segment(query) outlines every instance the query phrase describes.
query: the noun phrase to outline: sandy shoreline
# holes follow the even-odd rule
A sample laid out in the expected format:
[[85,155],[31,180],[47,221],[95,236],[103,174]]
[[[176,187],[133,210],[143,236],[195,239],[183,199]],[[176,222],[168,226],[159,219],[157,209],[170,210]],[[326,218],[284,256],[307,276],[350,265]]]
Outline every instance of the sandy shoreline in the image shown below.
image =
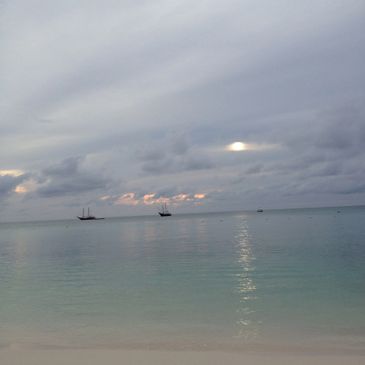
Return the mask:
[[302,353],[298,354],[282,353],[272,353],[268,352],[262,353],[233,352],[211,351],[172,351],[150,350],[122,350],[118,349],[114,350],[90,349],[59,350],[19,349],[2,349],[0,352],[0,363],[3,365],[62,365],[60,364],[75,365],[85,364],[92,365],[99,365],[136,364],[140,365],[149,364],[167,365],[174,364],[195,365],[199,364],[226,365],[246,364],[255,365],[302,365],[306,364],[317,365],[342,365],[344,364],[355,365],[365,364],[365,355],[347,354],[334,354],[330,355],[326,354]]

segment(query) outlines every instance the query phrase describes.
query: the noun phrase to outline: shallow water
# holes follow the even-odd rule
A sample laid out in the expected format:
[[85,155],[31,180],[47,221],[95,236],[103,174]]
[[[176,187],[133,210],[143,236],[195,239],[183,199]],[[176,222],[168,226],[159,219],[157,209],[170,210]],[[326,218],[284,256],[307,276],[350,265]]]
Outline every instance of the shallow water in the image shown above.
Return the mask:
[[154,217],[116,218],[99,221],[64,221],[0,224],[0,346],[80,346],[195,348],[270,346],[300,346],[341,347],[349,349],[364,349],[365,339],[365,207],[338,208],[225,213],[174,216],[167,218]]

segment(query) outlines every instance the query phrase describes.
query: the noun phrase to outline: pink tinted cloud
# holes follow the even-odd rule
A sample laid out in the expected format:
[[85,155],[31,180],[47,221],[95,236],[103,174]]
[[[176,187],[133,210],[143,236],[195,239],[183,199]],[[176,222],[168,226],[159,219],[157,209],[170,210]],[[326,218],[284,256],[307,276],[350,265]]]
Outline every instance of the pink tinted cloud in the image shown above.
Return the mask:
[[[131,206],[142,205],[156,205],[167,203],[167,204],[176,205],[187,202],[202,202],[202,200],[206,198],[206,194],[202,193],[191,194],[189,193],[181,193],[170,197],[160,196],[156,196],[156,193],[148,193],[139,198],[136,193],[132,192],[128,192],[120,196],[115,200],[114,204],[119,205],[127,205]],[[100,199],[104,200],[103,197]]]

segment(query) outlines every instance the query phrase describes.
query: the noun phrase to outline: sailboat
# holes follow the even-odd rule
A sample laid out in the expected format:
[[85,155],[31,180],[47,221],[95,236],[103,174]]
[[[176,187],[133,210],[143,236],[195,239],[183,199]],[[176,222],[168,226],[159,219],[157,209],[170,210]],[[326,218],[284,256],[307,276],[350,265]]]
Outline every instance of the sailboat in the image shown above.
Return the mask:
[[83,208],[82,212],[82,216],[78,216],[78,219],[83,220],[96,220],[105,219],[103,218],[97,218],[93,215],[90,212],[90,208],[88,208],[87,215],[85,215],[84,208]]
[[168,211],[166,203],[165,203],[161,206],[161,210],[158,212],[161,217],[171,216],[171,213]]

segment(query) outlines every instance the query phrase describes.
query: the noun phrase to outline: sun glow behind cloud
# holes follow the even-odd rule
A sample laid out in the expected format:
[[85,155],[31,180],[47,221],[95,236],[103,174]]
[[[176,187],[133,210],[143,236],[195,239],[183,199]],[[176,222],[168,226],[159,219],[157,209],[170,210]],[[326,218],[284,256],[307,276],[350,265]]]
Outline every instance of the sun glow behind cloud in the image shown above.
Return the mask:
[[230,152],[234,152],[255,151],[261,151],[271,149],[278,148],[279,146],[275,144],[266,144],[250,143],[246,143],[238,141],[232,143],[225,146],[225,150]]
[[241,142],[234,142],[226,146],[226,150],[236,152],[243,151],[247,150],[247,145],[245,143]]

